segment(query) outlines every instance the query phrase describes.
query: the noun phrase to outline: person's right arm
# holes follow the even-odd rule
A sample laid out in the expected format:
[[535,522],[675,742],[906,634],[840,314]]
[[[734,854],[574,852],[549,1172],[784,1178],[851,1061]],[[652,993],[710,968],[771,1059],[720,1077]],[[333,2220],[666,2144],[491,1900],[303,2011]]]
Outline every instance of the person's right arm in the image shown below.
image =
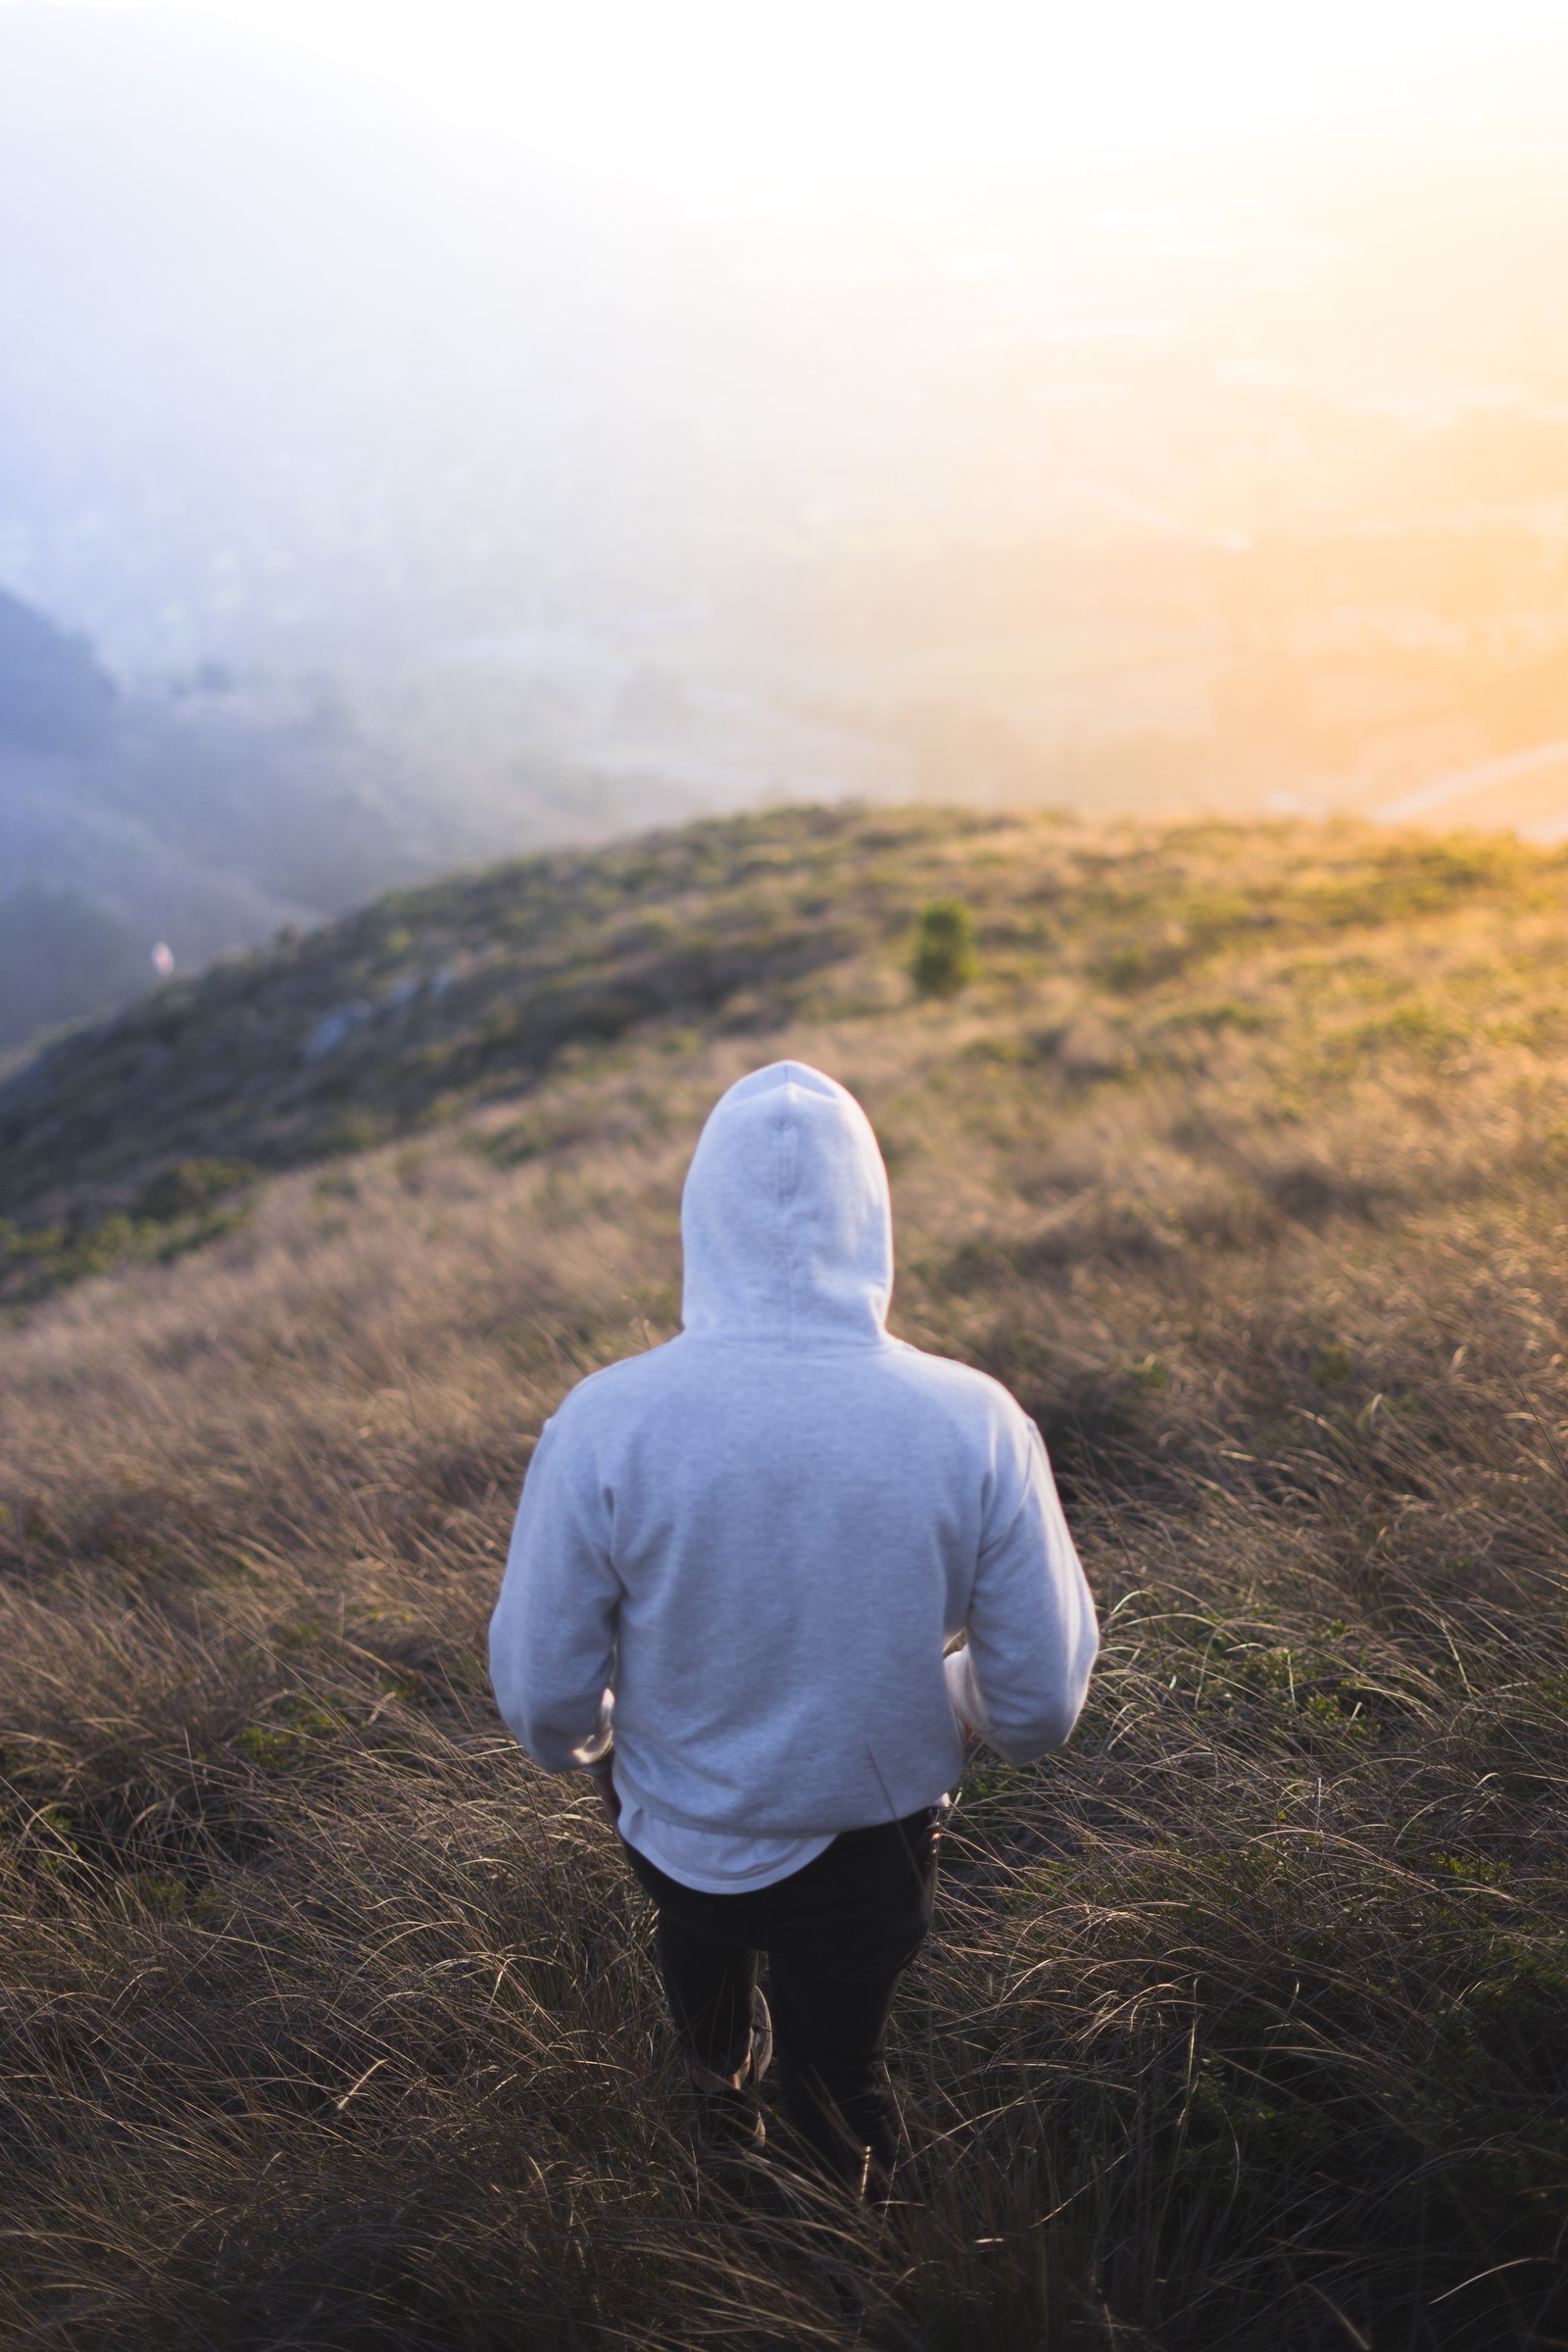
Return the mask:
[[577,1429],[547,1422],[528,1471],[500,1595],[490,1624],[490,1672],[499,1710],[511,1730],[538,1763],[551,1771],[596,1766],[609,1751],[612,1738],[607,1687],[612,1681],[621,1592],[609,1552],[605,1512]]
[[1015,1431],[1007,1476],[997,1477],[983,1535],[966,1627],[967,1646],[947,1661],[949,1690],[957,1718],[1006,1761],[1023,1764],[1066,1742],[1081,1711],[1100,1642],[1093,1598],[1064,1518],[1043,1443],[1033,1424],[1019,1416],[1026,1436]]

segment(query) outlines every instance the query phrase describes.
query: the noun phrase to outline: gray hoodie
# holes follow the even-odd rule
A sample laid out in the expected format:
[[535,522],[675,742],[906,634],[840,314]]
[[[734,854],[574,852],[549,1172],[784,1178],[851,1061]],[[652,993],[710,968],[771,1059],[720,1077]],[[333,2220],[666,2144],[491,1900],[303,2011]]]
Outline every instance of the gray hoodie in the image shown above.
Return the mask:
[[617,1786],[655,1817],[692,1830],[809,1837],[894,1820],[935,1801],[958,1774],[962,1748],[943,1665],[946,1641],[967,1632],[966,1684],[990,1743],[1006,1760],[1025,1762],[1067,1740],[1082,1704],[1099,1641],[1094,1609],[1037,1430],[1003,1387],[976,1371],[895,1341],[884,1329],[892,1283],[892,1230],[886,1171],[867,1118],[845,1088],[802,1063],[780,1062],[739,1081],[715,1105],[697,1147],[683,1193],[684,1330],[675,1340],[584,1379],[544,1428],[528,1475],[489,1638],[492,1680],[503,1717],[538,1763],[555,1770],[590,1762],[607,1741],[605,1696],[612,1690]]

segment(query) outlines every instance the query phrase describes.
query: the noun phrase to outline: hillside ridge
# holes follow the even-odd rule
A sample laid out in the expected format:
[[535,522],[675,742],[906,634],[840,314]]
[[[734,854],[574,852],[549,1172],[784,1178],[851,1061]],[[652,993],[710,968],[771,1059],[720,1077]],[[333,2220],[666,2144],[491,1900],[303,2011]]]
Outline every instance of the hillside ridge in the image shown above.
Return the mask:
[[[12,2152],[0,2335],[107,2346],[381,2342],[394,2352],[527,2342],[862,2346],[1324,2352],[1347,2339],[1473,2352],[1568,2336],[1559,2236],[1568,2181],[1568,861],[1504,843],[1401,838],[1349,827],[1122,826],[916,810],[792,810],[461,877],[191,980],[41,1054],[5,1089],[6,1312],[0,1319],[0,1975],[16,2035],[0,2136]],[[1040,1425],[1101,1612],[1105,1645],[1073,1742],[1033,1768],[973,1759],[945,1837],[936,1935],[895,2009],[890,2053],[925,2193],[891,2229],[745,2214],[693,2173],[643,1903],[580,1786],[532,1769],[494,1716],[483,1646],[516,1497],[538,1433],[574,1382],[679,1330],[681,1183],[704,1117],[735,1077],[785,1054],[830,1069],[866,1106],[894,1193],[894,1335],[999,1377]],[[915,986],[917,916],[935,899],[973,910],[974,975],[952,996]]]
[[1051,992],[1068,1060],[1086,1052],[1083,1026],[1121,1032],[1202,969],[1250,947],[1274,950],[1486,904],[1552,903],[1568,878],[1568,859],[1498,840],[1393,836],[1348,824],[1326,828],[1209,822],[1099,829],[1057,814],[801,808],[706,822],[595,851],[543,854],[384,895],[345,918],[169,983],[116,1017],[52,1043],[0,1084],[0,1214],[26,1234],[57,1225],[78,1235],[132,1209],[151,1182],[190,1157],[272,1170],[383,1142],[529,1087],[564,1051],[607,1045],[652,1022],[693,1020],[747,1034],[779,1026],[806,1011],[888,1011],[909,997],[901,949],[924,898],[956,887],[973,900],[989,986]]

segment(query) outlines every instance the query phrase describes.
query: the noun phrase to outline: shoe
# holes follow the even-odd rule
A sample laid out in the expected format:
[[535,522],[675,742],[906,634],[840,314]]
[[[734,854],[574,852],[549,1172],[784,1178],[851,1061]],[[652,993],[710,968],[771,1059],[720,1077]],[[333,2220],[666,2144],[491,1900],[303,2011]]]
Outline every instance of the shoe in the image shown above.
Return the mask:
[[724,2079],[697,2066],[688,2053],[682,2051],[682,2062],[695,2094],[698,2155],[706,2163],[722,2163],[760,2154],[765,2145],[766,2134],[756,2092],[772,2060],[773,2040],[770,2013],[760,1988],[754,1987],[752,1999],[752,2031],[746,2058],[733,2076]]

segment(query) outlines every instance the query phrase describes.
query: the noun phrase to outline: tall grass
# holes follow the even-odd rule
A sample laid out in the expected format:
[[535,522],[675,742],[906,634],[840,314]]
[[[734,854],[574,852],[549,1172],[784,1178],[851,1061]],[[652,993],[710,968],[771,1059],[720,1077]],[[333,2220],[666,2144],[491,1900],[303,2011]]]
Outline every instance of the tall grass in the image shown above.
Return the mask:
[[[1326,880],[1281,836],[1178,834],[1133,846],[1024,828],[952,835],[949,883],[980,911],[981,973],[958,1004],[917,1003],[898,974],[906,926],[766,1036],[664,1017],[409,1143],[268,1181],[247,1221],[193,1252],[86,1282],[13,1323],[0,1349],[0,1641],[4,1641],[0,2339],[33,2347],[751,2346],[1453,2348],[1568,2343],[1567,1513],[1566,1087],[1554,998],[1568,936],[1557,867],[1443,856],[1439,886],[1354,893],[1386,850],[1342,836]],[[888,1149],[900,1227],[899,1328],[1008,1379],[1045,1428],[1102,1609],[1106,1652],[1073,1746],[1035,1769],[972,1762],[946,1840],[937,1933],[900,1996],[892,2058],[921,2196],[885,2218],[733,2198],[694,2173],[638,1892],[580,1788],[537,1774],[499,1730],[481,1671],[482,1631],[532,1436],[574,1377],[673,1328],[678,1180],[704,1109],[729,1077],[782,1052],[819,1060],[860,1090]],[[1054,945],[1015,937],[1028,906],[1047,909]]]

